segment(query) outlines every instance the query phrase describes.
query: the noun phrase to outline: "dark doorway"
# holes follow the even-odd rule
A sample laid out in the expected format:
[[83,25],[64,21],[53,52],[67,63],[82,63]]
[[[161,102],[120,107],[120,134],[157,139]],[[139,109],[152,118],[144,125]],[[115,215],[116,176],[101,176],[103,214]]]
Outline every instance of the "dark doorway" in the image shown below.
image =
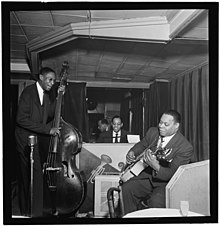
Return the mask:
[[[138,134],[142,136],[143,132],[143,109],[144,105],[143,98],[143,89],[129,88],[118,88],[96,87],[87,87],[86,92],[87,90],[86,98],[87,96],[88,112],[89,118],[90,138],[94,138],[93,137],[97,131],[97,121],[102,118],[106,118],[111,124],[111,120],[114,115],[120,115],[122,118],[124,123],[123,128],[133,134]],[[131,111],[133,115],[131,117]]]

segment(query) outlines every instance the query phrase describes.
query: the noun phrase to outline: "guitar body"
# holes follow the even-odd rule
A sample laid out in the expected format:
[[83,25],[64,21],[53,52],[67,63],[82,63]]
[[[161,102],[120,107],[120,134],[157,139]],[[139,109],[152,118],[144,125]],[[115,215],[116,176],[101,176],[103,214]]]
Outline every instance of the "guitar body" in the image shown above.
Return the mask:
[[129,180],[131,178],[135,176],[137,176],[148,166],[142,159],[138,161],[137,162],[130,165],[123,171],[120,177],[121,182],[125,182]]

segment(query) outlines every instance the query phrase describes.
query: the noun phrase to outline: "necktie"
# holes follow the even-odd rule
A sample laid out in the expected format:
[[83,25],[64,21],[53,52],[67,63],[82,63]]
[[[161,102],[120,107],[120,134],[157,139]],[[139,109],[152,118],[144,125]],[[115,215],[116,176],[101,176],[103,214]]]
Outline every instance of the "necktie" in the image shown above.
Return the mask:
[[118,134],[116,132],[115,139],[115,143],[118,143]]
[[163,141],[164,143],[164,138],[162,137],[160,137],[160,142],[158,146],[158,149],[162,149]]

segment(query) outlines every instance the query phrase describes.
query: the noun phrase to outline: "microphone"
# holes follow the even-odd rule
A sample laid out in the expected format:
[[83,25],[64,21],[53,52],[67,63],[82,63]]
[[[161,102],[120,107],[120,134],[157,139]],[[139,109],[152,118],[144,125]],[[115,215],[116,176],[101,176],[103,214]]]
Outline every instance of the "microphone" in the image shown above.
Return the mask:
[[28,136],[28,145],[32,147],[33,146],[37,144],[37,136],[33,135],[29,135],[31,136]]
[[30,188],[31,189],[30,192],[31,195],[30,196],[31,201],[29,202],[31,203],[30,206],[30,215],[32,218],[34,214],[33,213],[33,187],[34,181],[33,183],[34,177],[33,171],[34,165],[34,147],[37,143],[37,136],[35,135],[31,135],[29,136],[28,137],[28,144],[30,147],[30,155],[31,171]]

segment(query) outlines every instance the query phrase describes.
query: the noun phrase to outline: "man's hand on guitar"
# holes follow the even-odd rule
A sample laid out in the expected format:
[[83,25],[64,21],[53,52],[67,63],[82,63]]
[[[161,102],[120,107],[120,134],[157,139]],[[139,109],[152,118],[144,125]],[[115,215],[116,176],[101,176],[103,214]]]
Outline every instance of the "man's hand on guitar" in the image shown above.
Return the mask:
[[152,151],[150,149],[146,149],[148,150],[144,151],[144,155],[143,159],[145,163],[152,167],[154,170],[159,171],[160,167],[159,161],[157,159],[155,155],[152,155]]
[[135,162],[136,159],[133,151],[132,150],[128,152],[126,156],[126,160],[127,164],[131,164],[131,163]]

